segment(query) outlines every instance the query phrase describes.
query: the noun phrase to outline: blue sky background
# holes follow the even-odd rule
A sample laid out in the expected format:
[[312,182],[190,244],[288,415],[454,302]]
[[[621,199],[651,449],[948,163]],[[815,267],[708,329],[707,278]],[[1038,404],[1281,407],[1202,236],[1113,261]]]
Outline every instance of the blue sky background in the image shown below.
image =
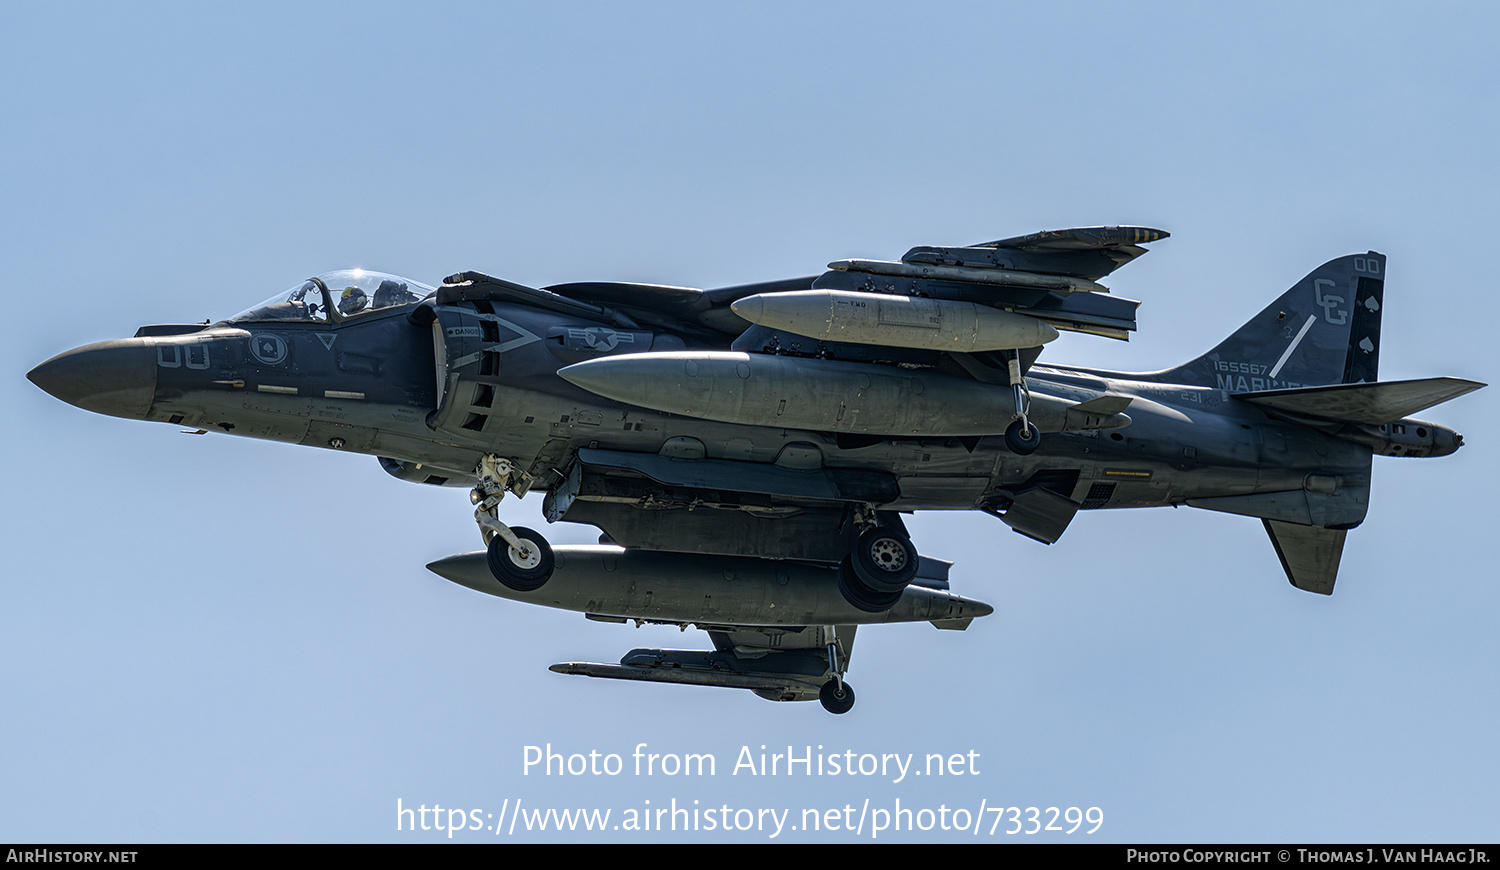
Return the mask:
[[[1465,434],[1470,446],[1445,460],[1378,460],[1370,518],[1349,537],[1336,595],[1323,599],[1290,588],[1258,522],[1188,509],[1087,513],[1048,549],[981,515],[919,514],[910,525],[923,552],[955,560],[954,588],[998,608],[963,634],[905,625],[861,630],[850,675],[860,704],[843,718],[734,691],[618,683],[549,674],[555,660],[613,661],[633,646],[707,646],[703,634],[607,625],[478,595],[431,575],[425,562],[478,546],[465,492],[401,484],[365,458],[93,416],[54,400],[23,380],[29,367],[73,345],[132,334],[138,324],[222,318],[326,269],[363,266],[431,282],[473,268],[532,285],[601,278],[709,287],[813,273],[835,258],[893,258],[915,243],[963,243],[1064,226],[1141,223],[1174,233],[1108,283],[1143,304],[1134,342],[1065,336],[1046,358],[1124,370],[1160,369],[1201,353],[1322,261],[1372,248],[1390,256],[1381,377],[1459,376],[1492,382],[1500,82],[1495,10],[1486,4],[864,4],[253,4],[6,4],[0,46],[0,256],[10,287],[0,352],[0,452],[10,460],[0,510],[9,557],[0,584],[0,841],[423,841],[444,835],[395,831],[395,805],[645,808],[668,804],[780,809],[873,807],[1100,806],[1102,841],[1494,841],[1499,800],[1494,492],[1500,447],[1494,387],[1427,413]],[[978,752],[980,775],[955,778],[756,778],[728,773],[741,746],[883,753]],[[711,752],[721,764],[716,778],[521,776],[522,746],[549,742],[563,752]],[[764,833],[609,833],[607,840],[764,841]],[[507,521],[538,527],[539,497],[506,504]],[[591,542],[590,528],[551,526],[553,542]],[[846,841],[851,835],[796,831],[778,839]],[[935,830],[898,839],[975,839]],[[520,840],[467,831],[455,840]]]

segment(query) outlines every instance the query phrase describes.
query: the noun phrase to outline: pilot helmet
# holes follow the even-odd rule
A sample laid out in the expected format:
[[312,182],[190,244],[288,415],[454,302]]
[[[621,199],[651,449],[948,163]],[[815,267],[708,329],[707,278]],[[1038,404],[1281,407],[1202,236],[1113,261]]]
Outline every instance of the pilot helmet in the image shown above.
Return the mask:
[[361,289],[354,286],[348,286],[343,289],[338,304],[339,311],[346,315],[351,315],[364,310],[368,303],[368,295]]

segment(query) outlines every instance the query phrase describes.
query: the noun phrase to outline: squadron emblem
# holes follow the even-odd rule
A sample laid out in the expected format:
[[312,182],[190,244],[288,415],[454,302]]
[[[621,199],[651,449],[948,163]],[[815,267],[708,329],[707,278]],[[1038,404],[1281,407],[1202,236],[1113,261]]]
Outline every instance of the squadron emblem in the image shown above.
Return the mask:
[[279,336],[267,333],[256,333],[249,340],[250,350],[253,356],[262,363],[269,365],[278,365],[286,360],[288,353],[287,343]]

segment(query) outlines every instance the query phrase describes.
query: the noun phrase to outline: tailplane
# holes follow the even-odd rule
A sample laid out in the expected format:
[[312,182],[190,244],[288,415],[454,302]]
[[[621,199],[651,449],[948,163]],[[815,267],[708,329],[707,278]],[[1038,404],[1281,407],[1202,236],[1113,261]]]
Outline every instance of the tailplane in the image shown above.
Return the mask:
[[1350,384],[1250,392],[1234,394],[1236,399],[1263,407],[1269,412],[1285,419],[1357,423],[1376,425],[1391,423],[1483,387],[1483,383],[1451,377]]
[[1374,382],[1377,378],[1386,257],[1371,252],[1334,259],[1313,271],[1208,353],[1179,367],[1150,375],[1153,380],[1215,388],[1237,393],[1290,389],[1300,387]]

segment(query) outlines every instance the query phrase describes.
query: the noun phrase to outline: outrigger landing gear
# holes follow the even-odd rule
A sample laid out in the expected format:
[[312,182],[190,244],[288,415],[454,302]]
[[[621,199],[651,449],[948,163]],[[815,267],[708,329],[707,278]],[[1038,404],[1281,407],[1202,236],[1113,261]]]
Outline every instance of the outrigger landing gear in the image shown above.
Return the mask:
[[1004,440],[1008,449],[1017,455],[1031,455],[1041,446],[1041,433],[1029,420],[1030,396],[1020,369],[1019,353],[1014,351],[1009,353],[1008,366],[1017,418],[1004,432]]
[[1004,433],[1004,440],[1007,447],[1011,452],[1020,455],[1030,455],[1038,449],[1041,443],[1041,434],[1039,430],[1023,417],[1011,423]]
[[531,530],[519,527],[513,529],[498,519],[497,507],[507,490],[522,498],[532,485],[532,478],[508,460],[493,454],[485,454],[476,469],[478,483],[471,492],[471,502],[475,504],[475,519],[488,550],[487,562],[491,572],[500,583],[515,591],[534,591],[544,585],[551,576],[555,565],[552,549],[543,536]]
[[827,647],[829,662],[829,667],[833,677],[820,688],[819,695],[820,704],[830,713],[841,714],[848,712],[855,704],[855,696],[851,686],[843,680],[843,675],[839,668],[836,643],[829,643]]

